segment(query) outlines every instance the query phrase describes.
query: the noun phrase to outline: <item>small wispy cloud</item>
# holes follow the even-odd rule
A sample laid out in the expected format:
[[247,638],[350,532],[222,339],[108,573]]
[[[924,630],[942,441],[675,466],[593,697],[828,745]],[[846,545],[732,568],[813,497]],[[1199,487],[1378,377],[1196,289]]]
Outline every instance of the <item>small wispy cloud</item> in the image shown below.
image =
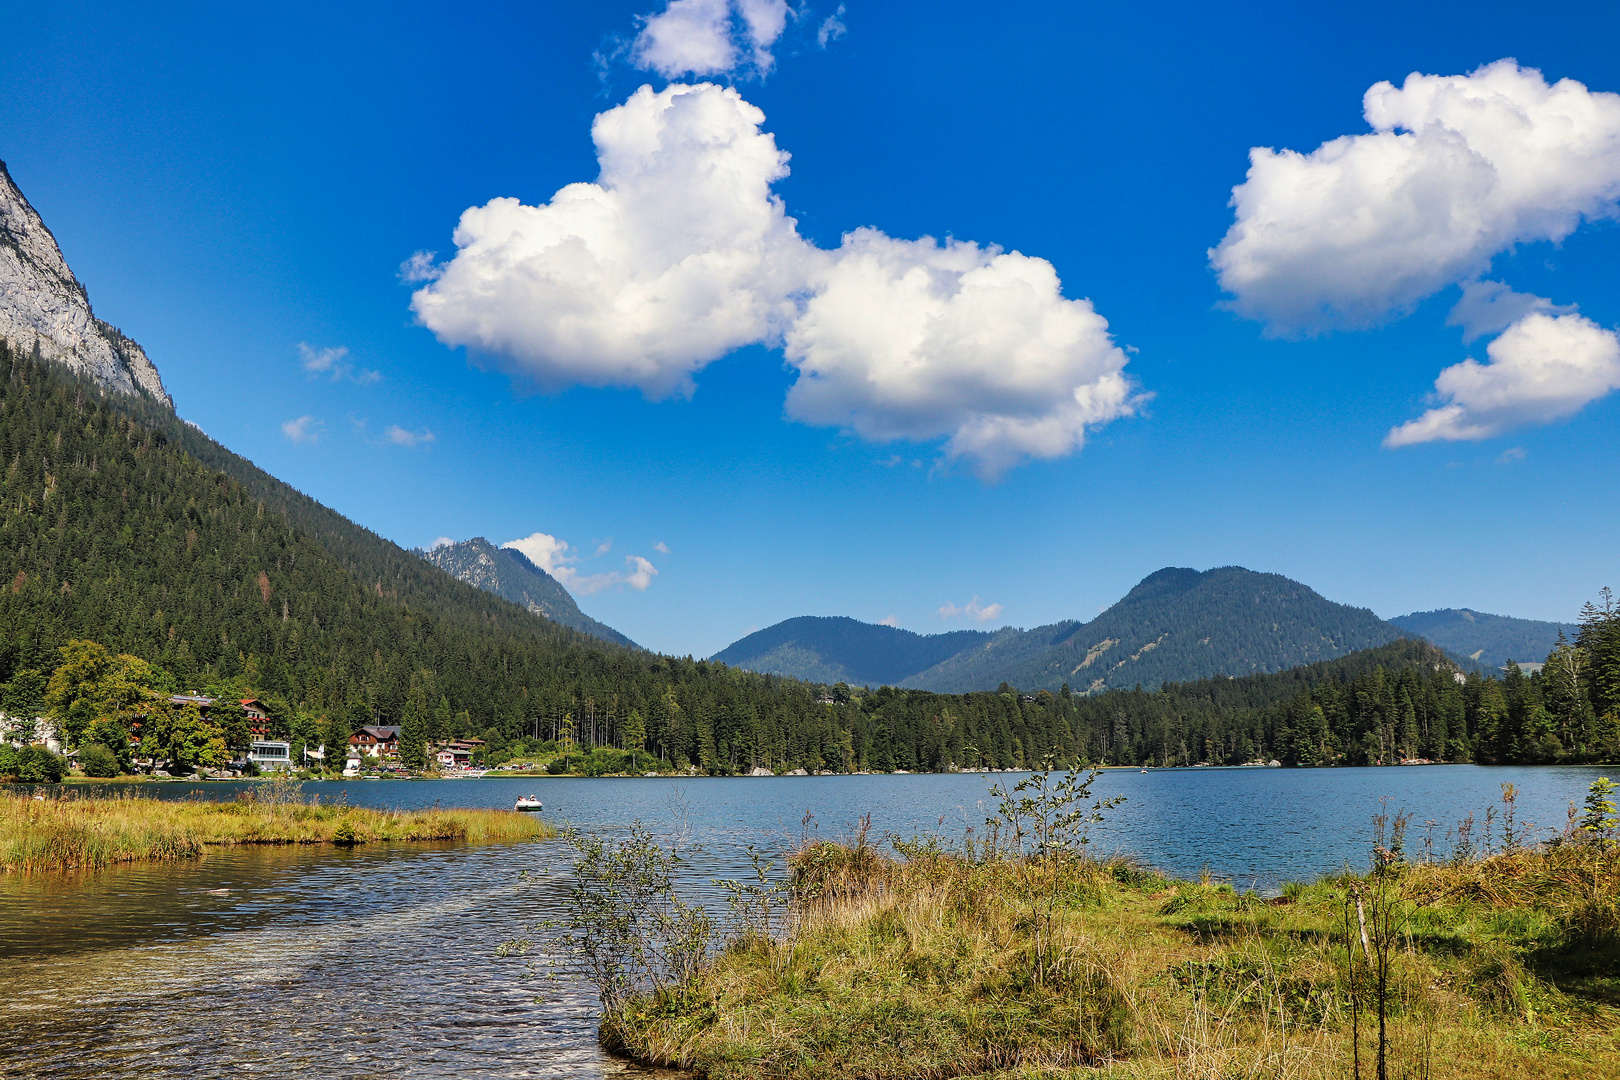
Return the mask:
[[311,415],[304,415],[284,422],[281,426],[282,433],[287,439],[296,444],[312,444],[317,442],[324,429],[324,423]]
[[979,597],[975,594],[968,603],[960,607],[952,603],[948,603],[938,609],[938,616],[943,620],[963,618],[978,622],[987,622],[998,618],[1004,609],[1001,603],[992,603],[988,605],[981,605]]
[[620,580],[629,587],[638,591],[645,591],[657,575],[658,571],[650,561],[640,556],[627,556],[625,560],[628,568],[626,572],[620,575]]
[[431,430],[424,428],[419,431],[408,430],[396,425],[389,425],[384,432],[385,438],[392,444],[407,447],[414,447],[418,445],[436,442],[436,437]]
[[299,352],[303,369],[313,377],[324,375],[335,381],[346,380],[362,385],[371,385],[381,380],[382,376],[378,371],[357,367],[348,361],[349,349],[344,346],[316,348],[305,342],[299,342],[296,347]]
[[665,542],[660,541],[654,544],[654,550],[662,554],[669,554],[671,549],[667,545]]
[[847,34],[847,27],[843,20],[846,10],[845,5],[840,4],[832,15],[828,17],[819,25],[816,36],[818,46],[824,49],[828,46],[829,42],[842,38]]
[[432,551],[444,547],[453,546],[455,542],[453,539],[447,536],[440,536],[433,541],[429,546],[428,550]]
[[398,267],[398,277],[403,282],[413,284],[437,280],[443,273],[443,268],[435,263],[436,251],[416,251]]
[[782,35],[792,12],[786,0],[669,0],[663,10],[638,17],[642,27],[627,49],[633,64],[673,80],[687,73],[698,76],[735,74],[763,76],[772,70],[775,61],[771,49]]
[[596,547],[594,555],[599,557],[611,551],[613,544],[613,538],[610,537],[605,540],[599,542]]
[[898,628],[900,624],[896,615],[891,614],[880,620],[879,625],[895,628]]
[[[645,591],[659,572],[650,561],[638,555],[625,556],[623,570],[594,573],[582,573],[580,567],[581,559],[566,541],[542,532],[536,532],[527,537],[502,543],[501,547],[515,549],[576,595],[589,595],[616,587]],[[606,547],[598,544],[595,557],[605,553]]]
[[1504,465],[1509,464],[1523,460],[1526,456],[1526,451],[1521,447],[1513,447],[1504,451],[1497,459],[1497,464]]

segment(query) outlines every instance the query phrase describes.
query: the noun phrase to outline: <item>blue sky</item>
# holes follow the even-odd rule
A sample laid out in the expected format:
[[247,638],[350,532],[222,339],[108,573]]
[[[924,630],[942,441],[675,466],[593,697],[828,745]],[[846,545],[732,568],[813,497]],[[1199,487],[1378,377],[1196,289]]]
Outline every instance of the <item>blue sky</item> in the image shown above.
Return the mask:
[[[1620,312],[1614,94],[1620,91],[1620,9],[1600,4],[1486,5],[1132,5],[824,4],[799,8],[759,59],[740,4],[725,13],[738,62],[705,78],[736,93],[674,91],[706,79],[657,71],[692,60],[691,40],[636,38],[664,8],[647,4],[147,6],[42,3],[10,21],[0,83],[0,156],[55,233],[98,312],[147,347],[183,415],[268,470],[404,546],[479,535],[502,542],[536,535],[590,613],[656,650],[707,655],[752,629],[800,614],[844,614],[925,631],[1091,617],[1159,566],[1239,565],[1283,573],[1385,616],[1449,605],[1564,620],[1615,578],[1620,407],[1610,349]],[[543,208],[565,185],[598,181],[593,117],[620,117],[617,206],[640,224],[597,238],[624,264],[592,286],[541,277],[451,241],[462,212],[502,197]],[[745,237],[676,290],[592,324],[589,305],[642,296],[649,238],[678,249],[713,228]],[[762,131],[791,156],[786,176],[737,193],[711,188],[708,153],[756,165]],[[639,158],[638,122],[691,114],[710,129]],[[1270,157],[1235,210],[1253,146],[1312,153],[1343,136],[1366,137],[1307,158]],[[939,326],[899,367],[883,359],[894,325]],[[553,228],[560,213],[517,208],[479,235]],[[1478,335],[1447,324],[1468,282]],[[1490,110],[1526,100],[1529,129]],[[436,253],[411,283],[400,269],[417,252]],[[908,267],[933,283],[926,295],[905,293]],[[924,236],[982,245],[947,250],[913,243]],[[719,151],[701,139],[717,122],[731,134]]]

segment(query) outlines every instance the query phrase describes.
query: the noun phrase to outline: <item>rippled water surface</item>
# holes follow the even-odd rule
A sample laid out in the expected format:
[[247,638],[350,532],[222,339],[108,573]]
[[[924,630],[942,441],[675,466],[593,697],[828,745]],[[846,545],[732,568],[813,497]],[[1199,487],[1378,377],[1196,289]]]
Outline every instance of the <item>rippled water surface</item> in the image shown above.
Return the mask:
[[[591,992],[575,978],[536,982],[523,958],[496,958],[494,949],[530,921],[556,913],[562,893],[560,842],[544,841],[481,846],[415,844],[216,850],[194,863],[129,866],[95,874],[0,876],[0,1076],[73,1078],[256,1075],[332,1077],[589,1077],[646,1074],[605,1057],[596,1046]],[[1499,800],[1502,782],[1519,786],[1519,818],[1555,832],[1601,770],[1453,767],[1349,770],[1185,770],[1108,773],[1096,789],[1128,800],[1095,835],[1100,849],[1127,851],[1174,874],[1193,875],[1205,868],[1241,887],[1267,888],[1365,862],[1370,816],[1383,808],[1414,812],[1413,849],[1421,850],[1424,821],[1434,820],[1437,847],[1450,823]],[[308,783],[306,792],[363,806],[506,806],[531,791],[546,802],[546,819],[616,833],[638,818],[670,832],[683,826],[705,850],[686,867],[689,887],[746,871],[746,845],[779,852],[809,829],[825,837],[843,834],[869,812],[875,834],[938,832],[957,839],[991,810],[990,783],[1019,777],[964,774],[795,778],[395,781]],[[244,784],[142,785],[140,794],[163,798],[232,798]]]

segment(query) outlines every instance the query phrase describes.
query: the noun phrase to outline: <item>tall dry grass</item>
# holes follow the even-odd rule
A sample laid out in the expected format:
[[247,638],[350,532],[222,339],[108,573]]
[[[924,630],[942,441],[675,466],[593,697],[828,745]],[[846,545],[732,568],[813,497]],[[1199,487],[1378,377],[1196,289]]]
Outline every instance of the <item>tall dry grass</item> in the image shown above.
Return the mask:
[[358,844],[386,841],[456,840],[477,843],[554,835],[553,829],[529,815],[507,810],[475,809],[380,810],[302,799],[293,786],[269,784],[227,803],[198,800],[164,801],[129,792],[112,798],[83,797],[75,792],[61,792],[41,800],[14,794],[0,794],[0,870],[22,872],[61,869],[96,869],[123,862],[196,858],[209,846],[252,844]]
[[[1078,1077],[1318,1080],[1353,1076],[1352,1023],[1360,1026],[1361,1076],[1376,1076],[1369,1040],[1374,993],[1364,979],[1351,988],[1348,947],[1361,948],[1345,920],[1352,887],[1371,888],[1371,878],[1352,876],[1291,888],[1269,900],[1211,883],[1168,880],[1125,861],[981,859],[912,844],[906,858],[890,857],[862,836],[849,843],[808,843],[792,857],[794,903],[776,941],[754,935],[718,956],[692,992],[641,998],[602,1024],[605,1044],[647,1062],[685,1067],[711,1078],[813,1078]],[[1620,1075],[1620,964],[1613,949],[1612,901],[1620,884],[1620,855],[1589,845],[1567,845],[1462,864],[1400,867],[1385,882],[1403,934],[1391,963],[1387,992],[1388,1076],[1433,1079]]]

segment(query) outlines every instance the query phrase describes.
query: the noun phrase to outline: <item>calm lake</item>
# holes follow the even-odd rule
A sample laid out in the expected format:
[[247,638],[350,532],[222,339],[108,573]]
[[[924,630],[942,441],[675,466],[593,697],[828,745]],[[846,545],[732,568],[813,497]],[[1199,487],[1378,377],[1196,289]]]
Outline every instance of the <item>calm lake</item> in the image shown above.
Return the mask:
[[[481,846],[409,844],[332,848],[222,850],[193,863],[133,866],[95,874],[0,876],[0,1075],[23,1077],[143,1077],[240,1073],[329,1077],[589,1077],[650,1075],[604,1057],[595,1045],[592,993],[577,979],[531,980],[524,959],[494,957],[495,948],[532,920],[555,913],[563,890],[560,842]],[[1479,822],[1506,782],[1518,785],[1518,818],[1556,833],[1602,769],[1443,767],[1332,770],[1210,769],[1107,773],[1094,791],[1128,799],[1093,836],[1100,851],[1125,851],[1176,875],[1194,876],[1204,869],[1240,888],[1268,889],[1366,862],[1373,813],[1412,811],[1411,851],[1421,854],[1426,820],[1441,852],[1446,828],[1472,810]],[[770,778],[357,781],[309,783],[306,792],[365,806],[507,806],[529,792],[544,800],[547,820],[616,833],[638,818],[664,831],[682,822],[703,851],[687,865],[690,886],[748,872],[747,845],[780,853],[808,829],[826,838],[847,834],[862,814],[871,814],[873,835],[939,833],[956,840],[991,811],[990,783],[1015,784],[1017,775],[960,774]],[[243,783],[141,785],[140,794],[161,798],[234,798]],[[79,788],[81,796],[120,789]]]

